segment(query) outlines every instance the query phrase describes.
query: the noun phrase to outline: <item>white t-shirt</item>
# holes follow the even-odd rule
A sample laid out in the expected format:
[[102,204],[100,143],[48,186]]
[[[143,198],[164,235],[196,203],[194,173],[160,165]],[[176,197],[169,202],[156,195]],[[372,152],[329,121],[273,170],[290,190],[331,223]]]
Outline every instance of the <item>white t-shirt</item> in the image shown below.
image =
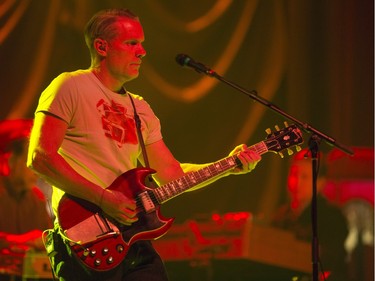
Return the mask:
[[[155,115],[147,102],[141,97],[128,92],[122,95],[111,91],[104,86],[90,70],[78,70],[74,72],[64,73],[54,79],[41,95],[36,113],[47,112],[65,121],[69,125],[59,152],[66,161],[80,174],[87,179],[105,188],[109,186],[119,175],[137,166],[137,159],[142,153],[137,136],[134,118],[134,111],[128,94],[132,96],[142,125],[141,129],[143,138],[146,145],[159,141],[162,137],[159,120]],[[59,202],[64,193],[54,186],[52,203],[55,213]]]

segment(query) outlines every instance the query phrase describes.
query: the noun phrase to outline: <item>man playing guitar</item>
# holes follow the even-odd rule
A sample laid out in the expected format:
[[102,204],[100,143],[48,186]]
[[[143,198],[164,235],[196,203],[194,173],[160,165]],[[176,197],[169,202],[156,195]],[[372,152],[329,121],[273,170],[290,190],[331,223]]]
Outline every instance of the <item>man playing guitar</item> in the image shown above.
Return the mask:
[[[142,213],[148,213],[153,208],[147,192],[138,199],[130,192],[122,192],[112,185],[124,184],[121,179],[114,181],[125,172],[136,168],[139,162],[152,168],[153,178],[159,185],[163,185],[210,165],[182,164],[176,160],[164,142],[161,133],[160,122],[146,101],[141,97],[126,91],[124,84],[138,77],[139,69],[146,52],[143,47],[144,35],[142,26],[137,16],[124,9],[113,9],[96,13],[86,26],[85,37],[91,56],[91,65],[89,69],[60,74],[42,93],[35,114],[35,119],[30,141],[28,166],[36,172],[53,186],[53,208],[57,218],[54,233],[48,237],[46,246],[49,251],[55,274],[62,280],[137,280],[160,281],[168,279],[162,262],[146,237],[141,237],[130,246],[122,262],[110,270],[100,270],[100,266],[113,263],[113,258],[103,261],[94,259],[93,266],[98,266],[99,270],[88,270],[81,263],[96,255],[95,251],[89,250],[81,243],[72,239],[78,233],[74,229],[61,229],[62,215],[58,214],[59,202],[67,194],[77,199],[70,202],[87,204],[87,209],[94,211],[92,216],[87,216],[77,227],[80,232],[87,230],[91,232],[92,220],[100,220],[114,237],[124,228],[129,228],[139,220],[140,202],[144,204]],[[243,145],[239,145],[231,153],[239,163],[188,190],[200,188],[221,177],[231,174],[247,173],[253,170],[261,158],[260,153]],[[134,107],[141,121],[141,134],[144,141],[147,158],[141,152],[141,139],[137,134]],[[66,245],[82,245],[82,255],[78,260],[73,257]],[[63,209],[62,213],[73,219],[81,214]],[[129,177],[139,183],[138,177],[143,177],[145,173],[141,172]],[[110,234],[106,233],[97,239],[106,239]],[[117,246],[117,252],[123,251],[122,245]],[[103,212],[110,220],[103,220]],[[142,235],[147,236],[147,231],[141,230]],[[159,193],[161,199],[166,194]],[[103,248],[104,256],[108,249]]]

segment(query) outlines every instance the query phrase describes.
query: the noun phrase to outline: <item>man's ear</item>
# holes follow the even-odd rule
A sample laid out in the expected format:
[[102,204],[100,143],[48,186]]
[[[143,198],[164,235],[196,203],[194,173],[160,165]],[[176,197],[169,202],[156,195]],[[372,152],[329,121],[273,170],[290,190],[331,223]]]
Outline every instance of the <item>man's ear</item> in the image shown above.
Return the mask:
[[107,49],[107,41],[100,38],[98,38],[94,40],[94,47],[99,55],[104,56],[106,55]]

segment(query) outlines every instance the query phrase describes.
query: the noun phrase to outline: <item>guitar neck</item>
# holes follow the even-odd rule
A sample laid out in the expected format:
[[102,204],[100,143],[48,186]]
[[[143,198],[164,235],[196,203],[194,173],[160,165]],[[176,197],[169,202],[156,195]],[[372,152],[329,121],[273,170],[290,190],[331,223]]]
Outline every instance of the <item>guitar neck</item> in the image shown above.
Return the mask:
[[[179,195],[193,187],[210,179],[217,176],[222,174],[236,167],[241,166],[241,162],[236,155],[233,155],[228,157],[224,158],[205,167],[196,171],[188,173],[182,177],[168,183],[152,190],[158,202],[161,204]],[[263,154],[267,152],[268,148],[266,144],[262,141],[250,147],[250,149],[255,151],[259,154]]]

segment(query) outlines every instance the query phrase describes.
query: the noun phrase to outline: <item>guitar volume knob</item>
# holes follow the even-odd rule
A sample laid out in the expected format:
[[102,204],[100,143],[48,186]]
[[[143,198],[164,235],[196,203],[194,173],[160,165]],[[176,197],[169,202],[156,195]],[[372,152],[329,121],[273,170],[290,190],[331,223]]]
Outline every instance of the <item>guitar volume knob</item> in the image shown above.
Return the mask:
[[107,264],[112,264],[114,261],[113,257],[111,256],[107,258]]
[[124,247],[120,244],[118,244],[116,248],[118,253],[122,253],[124,251]]
[[100,266],[101,264],[101,260],[99,259],[95,259],[94,263],[96,267],[97,266]]
[[105,255],[107,255],[109,253],[109,249],[107,248],[103,248],[102,250],[102,254]]

